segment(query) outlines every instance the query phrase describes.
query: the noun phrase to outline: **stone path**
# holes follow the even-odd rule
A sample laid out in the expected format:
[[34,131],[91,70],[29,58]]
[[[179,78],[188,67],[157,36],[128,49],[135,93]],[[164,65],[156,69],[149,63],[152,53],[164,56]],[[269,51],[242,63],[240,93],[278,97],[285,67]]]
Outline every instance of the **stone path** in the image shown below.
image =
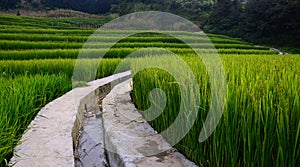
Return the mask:
[[135,107],[131,100],[130,93],[132,89],[130,85],[131,79],[116,86],[106,97],[102,102],[103,110],[102,116],[105,138],[105,142],[107,146],[109,161],[115,164],[110,163],[111,166],[122,166],[131,167],[135,166],[140,167],[145,166],[154,167],[181,167],[185,166],[190,167],[196,166],[194,163],[188,160],[181,154],[164,140],[162,136],[155,131],[147,122]]
[[[197,165],[188,160],[181,154],[164,140],[162,136],[155,131],[146,121],[135,107],[130,97],[131,85],[130,72],[125,72],[102,79],[90,82],[88,87],[76,88],[50,103],[45,106],[38,114],[24,134],[19,144],[15,149],[14,155],[9,164],[18,167],[50,167],[55,166],[70,167],[79,166],[77,167],[93,166],[100,167],[105,166],[118,167],[123,166],[127,167],[162,166],[183,167],[181,166],[193,167]],[[98,102],[101,99],[102,104]]]

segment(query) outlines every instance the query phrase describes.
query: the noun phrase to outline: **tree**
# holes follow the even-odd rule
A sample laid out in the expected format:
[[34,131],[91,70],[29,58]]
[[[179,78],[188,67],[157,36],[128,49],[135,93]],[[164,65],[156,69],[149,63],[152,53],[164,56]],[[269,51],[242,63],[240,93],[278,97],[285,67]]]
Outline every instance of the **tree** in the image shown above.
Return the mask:
[[208,32],[225,34],[232,36],[241,37],[247,40],[264,44],[269,44],[285,46],[300,47],[299,41],[300,41],[300,0],[249,0],[245,3],[241,4],[240,0],[217,0],[208,16],[203,29]]
[[17,6],[21,1],[22,0],[1,0],[0,3],[0,8],[7,10],[10,9],[15,9]]
[[239,0],[217,0],[212,9],[208,17],[208,20],[205,27],[206,31],[208,31],[218,33],[225,33],[240,25],[242,13],[243,12],[242,7],[242,6]]
[[289,45],[295,42],[295,40],[291,40],[291,38],[299,38],[299,16],[299,2],[295,1],[283,0],[249,0],[246,7],[245,12],[245,30],[246,38],[251,39],[258,39],[264,41],[267,39],[266,43],[275,42],[281,45],[284,44],[290,43]]

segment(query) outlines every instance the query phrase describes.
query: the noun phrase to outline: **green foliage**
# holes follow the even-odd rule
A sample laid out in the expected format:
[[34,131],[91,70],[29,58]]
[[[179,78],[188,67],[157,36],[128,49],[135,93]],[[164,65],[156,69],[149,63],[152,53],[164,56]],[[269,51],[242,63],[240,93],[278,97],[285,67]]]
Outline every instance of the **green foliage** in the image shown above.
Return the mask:
[[117,13],[120,15],[124,15],[135,12],[150,11],[150,10],[155,11],[161,11],[173,13],[192,20],[195,21],[199,21],[199,16],[209,11],[212,4],[212,0],[201,0],[203,1],[195,0],[163,0],[165,1],[157,0],[151,0],[153,1],[145,0],[116,0],[116,2],[112,4],[110,11],[112,13]]
[[[197,58],[191,56],[183,58],[187,62],[197,78],[199,85],[200,98],[199,115],[196,122],[193,127],[181,142],[176,145],[176,148],[182,152],[189,158],[196,162],[200,166],[297,166],[300,162],[300,142],[299,138],[300,130],[300,105],[299,100],[300,86],[300,70],[299,66],[300,60],[300,55],[279,57],[281,56],[253,56],[247,55],[243,56],[225,55],[221,57],[225,68],[227,79],[227,100],[224,113],[217,128],[209,138],[208,140],[202,143],[198,143],[198,137],[209,108],[210,100],[210,86],[211,81],[206,72],[205,66],[201,63],[197,63]],[[181,93],[176,80],[166,72],[156,69],[147,69],[134,76],[133,81],[133,98],[139,108],[145,110],[149,108],[151,104],[148,99],[149,93],[153,88],[160,88],[166,93],[167,101],[167,105],[162,115],[150,122],[158,132],[162,132],[172,124],[178,115]],[[150,62],[156,58],[152,58],[137,59],[132,68]],[[163,63],[163,59],[157,58],[162,61],[158,61]]]
[[[84,53],[81,58],[86,58],[95,59],[100,58],[99,55],[104,55],[104,58],[124,58],[128,55],[140,49],[141,48],[114,48],[107,51],[104,49],[86,49],[82,50],[76,49],[52,49],[32,50],[10,51],[0,51],[0,60],[19,60],[42,59],[77,59],[80,52]],[[254,49],[234,49],[236,48],[223,49],[221,48],[216,51],[221,54],[274,54],[277,52],[268,50]],[[194,50],[189,48],[167,48],[167,50],[180,55],[184,55],[194,53]],[[155,53],[159,54],[166,49],[160,48],[154,48],[150,51],[153,55]],[[141,55],[147,55],[150,50],[146,50],[141,52],[140,56]],[[214,51],[215,50],[205,49],[200,49],[201,51],[206,52]]]
[[[79,49],[83,47],[83,43],[69,42],[49,42],[33,41],[4,40],[0,41],[0,49],[5,50],[18,50],[39,49]],[[122,43],[118,43],[113,46],[113,48],[144,48],[148,47],[169,48],[189,48],[189,46],[185,44],[181,43],[153,42],[143,42],[145,43],[137,42],[124,42]],[[249,44],[223,43],[218,43],[215,40],[216,44],[213,45],[218,49],[230,48],[241,49],[249,49],[266,50],[269,48],[263,47],[257,47]],[[86,43],[85,48],[91,49],[95,49],[106,48],[112,45],[112,43],[104,42],[92,44],[87,44]],[[194,47],[195,48],[209,48],[211,45],[208,43],[196,43],[190,45]]]
[[210,13],[204,26],[204,30],[208,32],[225,34],[232,36],[241,37],[249,41],[265,44],[280,45],[278,46],[300,47],[300,37],[299,33],[300,25],[299,15],[300,7],[299,1],[281,0],[249,0],[244,6],[237,0],[218,0],[213,9]]
[[[79,29],[77,22],[84,25],[92,25],[96,27],[103,24],[109,17],[99,20],[75,18],[66,19],[35,18],[0,15],[0,96],[5,98],[0,98],[0,124],[3,128],[0,132],[0,162],[2,166],[12,153],[13,149],[21,135],[41,107],[70,89],[72,80],[75,86],[85,86],[87,81],[108,76],[114,73],[123,58],[141,48],[154,47],[142,53],[143,56],[160,54],[162,50],[167,49],[177,54],[190,65],[199,82],[199,89],[201,93],[201,104],[200,115],[195,125],[191,131],[176,147],[200,166],[252,166],[250,164],[264,166],[280,165],[285,164],[292,166],[299,163],[299,136],[300,132],[299,109],[299,62],[299,56],[279,56],[268,48],[255,46],[240,39],[221,35],[207,34],[221,56],[225,67],[228,80],[228,86],[226,110],[219,126],[210,139],[204,143],[198,143],[197,138],[202,122],[209,107],[210,97],[210,83],[203,64],[198,64],[195,57],[194,51],[181,41],[170,36],[152,32],[140,33],[135,30],[136,35],[125,38],[113,46],[105,55],[98,66],[96,77],[89,73],[91,67],[95,67],[99,62],[99,53],[105,53],[104,49],[117,39],[128,32],[110,30],[99,32],[91,40],[96,42],[86,45],[82,52],[88,53],[86,58],[93,58],[76,60],[83,44],[95,30],[91,29]],[[166,92],[168,99],[168,104],[165,113],[151,123],[159,131],[167,127],[176,117],[180,97],[180,93],[174,79],[164,72],[152,69],[139,73],[134,78],[134,100],[142,110],[149,106],[146,93],[156,86],[162,87]],[[194,34],[186,32],[170,32],[184,34],[184,39],[190,42],[192,46],[208,54],[213,51],[204,36],[199,35],[196,39]],[[178,9],[185,5],[188,9],[195,1],[158,2],[173,9]],[[157,8],[149,1],[143,1],[143,5],[134,6],[134,10],[145,8]],[[74,63],[79,63],[79,70],[84,74],[73,78]],[[147,58],[131,58],[137,62],[152,61]],[[120,71],[129,70],[129,64],[125,64]]]
[[95,18],[85,18],[87,19],[74,17],[72,18],[46,18],[38,17],[14,16],[2,14],[0,14],[0,26],[5,28],[16,27],[21,29],[28,28],[36,29],[37,28],[43,28],[50,29],[48,28],[57,29],[78,29],[78,27],[83,28],[97,28],[101,26],[112,19],[110,16],[106,16]]
[[46,35],[51,35],[68,36],[72,35],[77,36],[81,35],[82,36],[89,36],[95,32],[95,30],[94,29],[88,30],[90,29],[74,29],[70,30],[64,29],[54,29],[46,28],[48,29],[36,28],[32,29],[21,27],[16,27],[14,28],[10,26],[6,25],[0,25],[2,26],[0,30],[1,33],[10,34],[38,34],[43,35],[48,34]]
[[10,9],[14,9],[18,6],[21,1],[22,0],[1,0],[0,3],[0,8],[2,9],[6,9],[6,10]]
[[109,12],[111,5],[112,1],[106,0],[84,0],[86,1],[78,0],[70,0],[66,1],[58,0],[43,0],[43,4],[47,7],[51,9],[61,8],[66,9],[71,9],[86,12],[90,13],[105,14]]
[[[19,61],[0,61],[0,96],[5,98],[0,98],[0,126],[2,127],[0,130],[0,164],[3,164],[5,159],[9,158],[13,151],[13,149],[31,121],[40,109],[49,102],[70,90],[72,86],[71,81],[75,64],[75,60],[59,60],[41,60]],[[96,78],[102,78],[113,74],[121,59],[110,59],[108,60],[102,60],[98,68]],[[94,60],[81,60],[82,66],[79,67],[81,71],[89,71],[88,67],[98,62]],[[86,86],[86,82],[74,82],[74,86]],[[83,76],[83,78],[78,78],[78,79],[87,81],[95,79],[88,76]],[[128,70],[128,67],[125,66],[123,70]]]
[[12,153],[14,148],[18,142],[26,128],[37,113],[44,105],[70,90],[71,88],[71,83],[69,79],[64,75],[57,75],[59,74],[50,76],[46,75],[42,76],[38,75],[34,76],[23,76],[15,77],[14,79],[10,78],[0,78],[0,96],[6,98],[0,98],[0,127],[0,164],[4,163],[5,158],[9,162],[8,156]]
[[[46,60],[43,59],[39,60],[24,60],[20,61],[16,60],[10,60],[0,61],[0,77],[13,77],[25,75],[48,75],[63,74],[67,76],[67,77],[71,79],[73,75],[74,68],[76,61],[75,59],[50,59]],[[96,78],[102,78],[113,74],[116,68],[121,61],[121,59],[101,59],[101,61],[96,59],[89,60],[81,59],[76,62],[83,65],[77,68],[83,72],[88,72],[90,66],[93,66],[99,64],[97,71]],[[89,76],[85,76],[80,80],[88,81],[96,79]],[[124,68],[121,68],[122,71],[128,70],[129,67],[124,66]]]

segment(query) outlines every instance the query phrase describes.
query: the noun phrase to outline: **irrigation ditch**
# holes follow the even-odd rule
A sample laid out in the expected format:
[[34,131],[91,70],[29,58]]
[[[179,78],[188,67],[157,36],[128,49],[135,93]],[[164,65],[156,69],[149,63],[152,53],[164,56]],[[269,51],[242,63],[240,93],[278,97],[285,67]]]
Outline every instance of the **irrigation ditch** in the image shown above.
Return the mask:
[[75,167],[91,167],[89,166],[105,167],[109,166],[107,159],[107,154],[105,149],[104,136],[103,128],[102,111],[103,113],[102,105],[102,101],[109,92],[110,90],[109,85],[104,85],[102,88],[102,93],[98,96],[99,100],[95,105],[90,108],[87,107],[87,105],[84,105],[84,113],[83,124],[81,129],[78,134],[77,139],[75,142],[74,153]]
[[175,149],[159,134],[151,127],[135,107],[130,96],[132,89],[131,73],[128,71],[88,83],[89,86],[74,89],[57,99],[48,104],[42,109],[31,123],[21,139],[19,144],[15,149],[13,158],[10,161],[10,165],[19,167],[30,166],[68,166],[85,167],[92,166],[103,167],[110,166],[115,167],[124,166],[128,167],[141,166],[196,166],[194,163],[188,160],[180,153]]

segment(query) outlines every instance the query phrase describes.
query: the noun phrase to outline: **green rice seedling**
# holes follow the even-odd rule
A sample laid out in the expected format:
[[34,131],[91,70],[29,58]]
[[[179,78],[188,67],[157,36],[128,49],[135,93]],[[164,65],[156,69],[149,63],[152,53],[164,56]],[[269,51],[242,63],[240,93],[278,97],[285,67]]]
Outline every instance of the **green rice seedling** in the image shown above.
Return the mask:
[[[248,43],[239,38],[235,38],[223,35],[215,34],[211,34],[197,33],[193,32],[179,31],[160,31],[159,33],[156,31],[140,32],[142,31],[130,31],[137,33],[132,37],[166,37],[165,33],[166,34],[174,35],[178,35],[178,34],[182,36],[195,38],[195,36],[199,38],[207,37],[211,39],[221,39],[219,40],[225,39],[239,42],[240,43]],[[116,34],[117,32],[120,33],[125,32],[127,31],[111,31],[110,33]]]
[[[35,50],[7,51],[0,51],[0,59],[3,60],[21,60],[40,59],[55,59],[59,58],[66,59],[77,59],[78,56],[80,52],[80,49],[43,49],[41,50]],[[106,49],[91,49],[83,50],[86,56],[81,58],[91,58],[95,59],[99,58],[101,54],[106,54],[106,57],[111,58],[117,58],[124,57],[128,54],[138,49],[130,49],[132,48],[125,49],[121,48],[123,49],[112,49],[107,52],[106,51]]]
[[[274,51],[265,50],[243,49],[217,49],[217,51],[218,53],[223,55],[224,54],[233,54],[238,55],[236,54],[243,55],[273,55],[278,53]],[[171,48],[167,50],[169,50],[173,52],[174,53],[184,56],[195,56],[195,54],[194,50],[190,49],[179,49]],[[195,49],[200,53],[204,53],[209,54],[209,53],[213,53],[216,51],[213,49]]]
[[[83,45],[82,42],[78,43],[72,42],[67,40],[62,43],[63,42],[41,41],[24,41],[8,40],[4,40],[0,41],[0,49],[6,50],[9,49],[77,49],[82,48]],[[189,48],[189,46],[185,44],[181,43],[177,43],[155,42],[142,42],[144,43],[136,42],[119,42],[114,45],[113,48],[134,48],[153,47],[176,48]],[[270,48],[264,47],[258,47],[248,44],[235,44],[217,43],[213,45],[218,49],[247,49],[266,50]],[[98,43],[97,40],[95,43],[89,44],[89,43],[84,46],[87,48],[107,48],[112,44],[108,42],[101,42],[101,40],[100,39]],[[208,48],[212,45],[205,43],[192,43],[191,46],[195,48],[201,48],[203,49]]]
[[81,43],[60,42],[43,42],[33,41],[35,42],[27,41],[15,41],[5,40],[1,40],[0,43],[0,49],[3,50],[20,50],[39,49],[78,49],[82,48],[83,44]]
[[[0,49],[5,50],[14,50],[37,49],[79,49],[83,47],[83,43],[69,42],[68,41],[62,42],[39,41],[19,41],[1,40],[0,43]],[[122,43],[117,43],[112,47],[115,48],[143,48],[147,47],[170,48],[181,48],[185,49],[190,48],[188,45],[181,43],[174,43],[152,42],[142,43],[136,42],[126,42]],[[215,48],[218,49],[244,49],[263,50],[267,50],[270,48],[264,47],[258,47],[246,44],[214,44]],[[96,49],[102,48],[106,48],[110,47],[113,43],[95,42],[97,43],[87,44],[86,43],[85,48]],[[191,44],[192,47],[201,49],[210,48],[211,46],[210,44],[202,43],[198,43],[194,44]]]
[[31,41],[60,41],[77,42],[85,42],[88,38],[89,37],[79,36],[65,36],[49,35],[45,34],[47,35],[29,34],[0,34],[0,39],[5,40],[14,40]]
[[[29,60],[19,61],[15,60],[7,61],[0,61],[0,78],[3,77],[8,78],[26,75],[47,75],[64,74],[70,78],[72,77],[76,60],[73,59],[54,59],[50,60]],[[101,78],[111,75],[115,72],[116,67],[117,67],[121,60],[122,59],[102,59],[101,61],[96,59],[91,60],[85,59],[80,59],[82,60],[77,60],[83,64],[79,70],[83,71],[92,64],[100,63],[98,67],[96,78]],[[87,81],[95,79],[95,78],[89,78],[89,76],[84,76],[84,78],[79,79]],[[124,71],[128,70],[128,66],[120,69]]]
[[[205,67],[201,62],[197,62],[195,56],[181,57],[189,64],[197,79],[199,84],[200,99],[199,114],[195,124],[189,132],[175,147],[187,156],[201,166],[297,166],[300,162],[300,142],[299,138],[300,130],[300,107],[299,102],[300,86],[300,70],[299,66],[300,60],[300,55],[285,56],[233,55],[222,55],[221,58],[225,68],[227,79],[227,101],[225,105],[225,110],[217,128],[207,140],[201,143],[198,142],[198,136],[206,117],[208,111],[211,98],[210,91],[210,84],[215,79],[208,78]],[[161,116],[150,122],[158,132],[161,132],[170,126],[176,118],[178,114],[181,94],[174,78],[167,73],[157,69],[148,69],[138,73],[133,79],[133,97],[135,102],[140,109],[144,110],[149,108],[151,104],[148,99],[148,92],[155,88],[162,88],[166,94],[168,103]],[[137,59],[132,68],[133,71],[142,63],[154,61],[148,57],[143,60]]]
[[[42,59],[55,59],[59,58],[68,59],[76,59],[81,51],[85,53],[83,58],[91,58],[96,59],[100,57],[100,55],[104,55],[105,58],[123,58],[132,53],[140,49],[141,48],[112,48],[108,50],[104,48],[98,49],[82,49],[84,50],[76,49],[52,49],[30,50],[18,50],[0,51],[0,60],[19,60]],[[276,52],[267,50],[258,50],[236,49],[218,49],[218,54],[238,54],[243,55],[245,54],[252,55],[250,54],[268,55],[276,54]],[[194,50],[189,48],[152,48],[151,50],[152,54],[157,53],[161,53],[161,51],[166,49],[172,52],[180,55],[193,56]],[[199,49],[200,52],[205,53],[213,53],[215,50],[207,49]],[[146,55],[149,50],[148,50],[142,55]]]
[[[3,165],[8,161],[13,152],[13,148],[15,147],[22,134],[41,107],[68,91],[72,86],[71,81],[75,64],[75,60],[61,59],[56,60],[40,60],[18,61],[15,60],[11,61],[0,61],[0,97],[0,124],[1,127],[0,132],[0,164]],[[102,59],[98,67],[96,78],[91,78],[92,75],[79,76],[78,80],[83,80],[87,81],[112,75],[119,64],[121,60],[119,59]],[[88,74],[90,66],[98,62],[95,60],[82,59],[76,61],[83,64],[80,69],[84,74]],[[126,65],[117,72],[128,70],[129,66]]]
[[251,50],[249,49],[256,50],[269,50],[269,48],[267,47],[259,47],[248,44],[214,44],[214,47],[217,49],[244,49]]
[[[54,59],[59,58],[72,59],[76,59],[80,53],[80,49],[50,49],[48,50],[44,49],[42,50],[32,50],[10,51],[0,51],[0,60],[19,60],[40,59]],[[91,58],[95,59],[99,58],[100,55],[105,55],[106,58],[122,58],[135,51],[139,49],[137,48],[114,48],[116,49],[111,49],[108,51],[105,49],[89,49],[83,50],[81,51],[85,53],[85,57],[81,57],[84,58]],[[159,52],[159,49],[153,49],[153,52]],[[191,52],[190,50],[187,51]]]
[[110,16],[99,17],[95,18],[78,18],[74,17],[68,18],[50,18],[36,17],[16,16],[8,15],[4,14],[0,14],[0,24],[3,25],[7,26],[20,27],[25,28],[23,27],[30,28],[38,28],[67,29],[73,29],[86,28],[84,29],[91,28],[98,28],[102,26],[104,24],[112,19]]
[[[84,42],[88,39],[88,36],[72,35],[59,36],[54,34],[24,34],[20,33],[16,34],[11,33],[8,33],[4,34],[0,34],[0,39],[5,40],[13,40],[34,41],[59,41],[80,42]],[[123,39],[120,41],[121,43],[126,42],[160,42],[177,43],[181,43],[183,42],[173,37],[166,37],[162,36],[154,37],[139,37],[131,36],[133,37],[128,37]],[[100,42],[113,42],[119,39],[119,37],[112,37],[109,33],[102,36],[94,36],[89,38],[91,41]],[[248,44],[244,42],[238,40],[228,39],[212,38],[210,39],[212,43],[233,44]],[[207,39],[205,38],[200,38],[184,36],[183,39],[189,42],[194,43],[207,43]]]
[[73,58],[73,59],[77,58],[78,54],[80,50],[70,49],[66,50],[58,49],[51,49],[47,50],[30,50],[14,51],[0,51],[0,59],[3,60],[20,60],[39,59],[46,59],[65,58]]
[[[173,37],[129,37],[121,40],[120,42],[160,42],[177,43],[182,43],[181,41]],[[203,38],[187,37],[183,37],[184,40],[188,42],[195,43],[207,43],[207,39]],[[210,39],[212,43],[237,43],[235,44],[241,43],[241,44],[245,42],[237,41],[238,40],[223,39]]]
[[[129,31],[105,30],[97,32],[90,40],[95,43],[85,45],[85,49],[80,50],[84,43],[96,29],[78,29],[77,21],[86,25],[101,26],[101,21],[74,19],[62,19],[56,20],[0,15],[0,68],[0,95],[7,98],[0,98],[0,126],[4,127],[0,132],[0,164],[7,160],[22,133],[39,109],[47,103],[70,89],[72,81],[81,84],[96,78],[101,78],[113,74],[124,57],[143,48],[153,47],[149,50],[140,52],[141,57],[132,58],[131,71],[135,71],[136,67],[146,62],[148,63],[155,60],[146,55],[158,55],[165,49],[177,54],[188,64],[194,73],[199,85],[200,99],[193,99],[192,96],[187,96],[189,101],[200,101],[199,112],[194,125],[187,135],[175,147],[200,166],[297,166],[300,162],[300,114],[299,102],[300,86],[299,55],[285,56],[278,56],[276,52],[271,51],[266,47],[257,47],[240,39],[221,35],[207,34],[220,55],[226,71],[227,81],[227,100],[223,116],[216,130],[208,140],[202,143],[198,143],[198,137],[207,113],[210,107],[211,97],[211,83],[215,80],[208,77],[204,64],[197,61],[194,51],[181,41],[171,36],[164,35],[164,33],[179,34],[192,46],[204,54],[214,53],[203,34],[196,34],[188,32],[149,32],[131,31],[137,34],[121,40],[106,52],[106,48]],[[162,132],[172,124],[178,115],[180,101],[183,94],[179,89],[180,85],[168,72],[153,68],[138,73],[133,79],[133,98],[138,107],[144,110],[149,108],[151,104],[148,99],[148,93],[154,88],[160,88],[165,91],[167,99],[167,105],[162,115],[150,122],[158,132]],[[106,54],[98,67],[96,76],[89,72],[90,68],[97,65],[101,54]],[[82,74],[72,78],[75,63],[79,63]],[[81,50],[88,55],[75,62]],[[163,60],[159,63],[171,65],[162,57],[158,57]],[[129,70],[128,63],[120,71]],[[181,72],[182,67],[174,67]],[[179,132],[184,130],[180,127]]]
[[[187,44],[179,43],[173,43],[153,42],[144,43],[132,42],[125,42],[123,43],[118,43],[113,46],[113,48],[140,48],[149,47],[168,48],[175,48],[179,49],[181,48],[185,49],[190,48],[191,45],[194,48],[203,49],[212,47],[211,44],[203,43],[193,43],[188,46]],[[269,48],[267,47],[257,47],[252,45],[246,44],[214,44],[214,47],[217,49],[242,49],[265,50],[269,50]],[[105,48],[106,44],[104,43],[97,43],[92,45],[88,45],[85,47],[92,48],[101,48],[103,45]]]
[[219,49],[217,50],[219,54],[232,54],[249,55],[273,55],[277,53],[278,52],[267,50],[251,49]]
[[89,36],[95,32],[95,30],[88,30],[84,29],[80,30],[76,29],[65,30],[61,29],[62,30],[52,29],[37,29],[19,28],[21,27],[13,28],[5,28],[5,27],[2,29],[0,29],[0,33],[19,34],[41,34],[39,35],[47,34],[62,35],[80,35]]
[[0,164],[3,165],[4,163],[9,161],[9,159],[13,152],[14,147],[16,146],[22,134],[31,121],[35,116],[41,107],[71,89],[71,83],[69,79],[64,75],[46,76],[23,76],[17,77],[13,79],[9,78],[0,78],[0,119],[0,127],[1,125],[0,134]]

